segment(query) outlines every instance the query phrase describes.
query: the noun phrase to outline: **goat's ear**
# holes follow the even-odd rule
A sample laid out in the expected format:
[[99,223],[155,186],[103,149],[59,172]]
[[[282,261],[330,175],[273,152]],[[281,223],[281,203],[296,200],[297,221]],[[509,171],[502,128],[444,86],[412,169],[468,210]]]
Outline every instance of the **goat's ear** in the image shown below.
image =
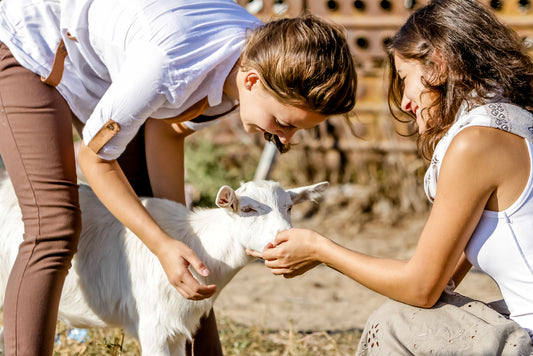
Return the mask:
[[234,211],[238,209],[238,200],[235,191],[230,187],[225,185],[220,188],[217,195],[216,200],[216,205],[221,208],[230,208],[234,210]]
[[308,200],[314,201],[318,198],[322,196],[324,191],[329,187],[329,182],[325,181],[313,185],[296,188],[288,190],[293,204],[297,204],[306,201],[310,201]]

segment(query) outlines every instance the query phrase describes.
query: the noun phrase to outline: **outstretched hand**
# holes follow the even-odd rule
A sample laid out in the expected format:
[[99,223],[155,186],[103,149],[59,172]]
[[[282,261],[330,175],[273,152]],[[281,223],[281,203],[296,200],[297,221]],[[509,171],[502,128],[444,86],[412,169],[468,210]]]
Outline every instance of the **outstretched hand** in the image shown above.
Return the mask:
[[209,272],[207,268],[197,256],[193,250],[180,241],[174,240],[170,240],[165,246],[162,253],[158,253],[159,260],[164,270],[171,285],[175,287],[178,292],[184,297],[191,300],[200,300],[208,298],[214,295],[216,291],[216,285],[202,285],[191,273],[188,267],[192,266],[197,273],[203,276],[208,276]]
[[266,245],[262,252],[247,250],[248,254],[255,257],[264,259],[267,267],[271,268],[273,274],[278,275],[282,275],[286,278],[292,278],[302,274],[317,266],[321,263],[317,257],[317,245],[320,235],[310,230],[293,228],[281,232],[277,235],[274,242]]

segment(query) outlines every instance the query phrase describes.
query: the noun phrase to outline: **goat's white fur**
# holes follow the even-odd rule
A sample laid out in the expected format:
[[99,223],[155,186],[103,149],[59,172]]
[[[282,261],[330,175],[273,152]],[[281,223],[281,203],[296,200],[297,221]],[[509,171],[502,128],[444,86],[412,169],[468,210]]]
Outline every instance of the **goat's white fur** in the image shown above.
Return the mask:
[[[80,186],[80,202],[83,226],[78,248],[64,286],[59,311],[59,318],[69,327],[120,327],[139,340],[144,355],[185,355],[185,343],[196,331],[201,317],[210,310],[217,295],[239,270],[254,259],[245,253],[246,248],[261,251],[268,242],[272,241],[279,231],[290,228],[290,209],[292,205],[319,197],[328,186],[327,182],[285,191],[278,183],[268,181],[246,182],[236,191],[227,186],[221,187],[216,200],[218,208],[189,210],[182,205],[171,201],[153,198],[142,198],[143,204],[160,225],[172,237],[182,241],[192,248],[209,269],[211,275],[204,277],[192,272],[201,283],[217,285],[217,294],[211,298],[200,301],[192,301],[184,298],[170,285],[158,260],[137,237],[110,214],[87,185]],[[10,182],[4,177],[0,182],[0,288],[4,291],[11,267],[15,259],[23,231],[20,210]],[[4,296],[1,292],[0,300],[2,306]]]

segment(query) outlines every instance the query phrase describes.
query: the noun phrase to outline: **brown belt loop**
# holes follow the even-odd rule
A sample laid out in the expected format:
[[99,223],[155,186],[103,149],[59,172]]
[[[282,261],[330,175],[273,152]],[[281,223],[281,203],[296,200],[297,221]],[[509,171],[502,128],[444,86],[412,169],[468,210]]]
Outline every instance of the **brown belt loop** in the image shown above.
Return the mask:
[[66,32],[66,37],[71,40],[76,42],[78,41],[76,37],[71,34],[70,32]]
[[88,146],[93,152],[98,153],[103,147],[106,144],[120,131],[120,125],[116,122],[112,120],[108,120],[104,125],[98,132],[91,140],[88,144]]
[[202,113],[209,105],[207,97],[205,97],[190,107],[178,116],[171,118],[163,119],[168,123],[174,123],[188,121],[193,119],[197,117],[202,114]]
[[60,82],[62,78],[64,67],[64,62],[67,55],[67,51],[63,39],[61,39],[58,46],[55,56],[51,71],[47,78],[41,77],[41,80],[45,83],[54,87],[56,87]]

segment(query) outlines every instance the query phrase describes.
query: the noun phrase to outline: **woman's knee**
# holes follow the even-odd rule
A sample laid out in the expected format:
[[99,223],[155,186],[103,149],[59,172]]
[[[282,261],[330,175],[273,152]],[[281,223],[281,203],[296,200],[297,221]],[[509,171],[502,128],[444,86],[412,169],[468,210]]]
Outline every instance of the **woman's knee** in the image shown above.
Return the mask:
[[58,262],[70,265],[70,261],[77,250],[77,247],[82,227],[82,220],[78,196],[78,187],[74,183],[67,186],[59,187],[51,187],[47,189],[40,189],[40,192],[35,192],[35,204],[21,204],[22,214],[25,228],[23,244],[30,245],[34,252],[48,255],[49,256],[55,255]]

